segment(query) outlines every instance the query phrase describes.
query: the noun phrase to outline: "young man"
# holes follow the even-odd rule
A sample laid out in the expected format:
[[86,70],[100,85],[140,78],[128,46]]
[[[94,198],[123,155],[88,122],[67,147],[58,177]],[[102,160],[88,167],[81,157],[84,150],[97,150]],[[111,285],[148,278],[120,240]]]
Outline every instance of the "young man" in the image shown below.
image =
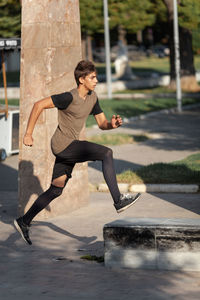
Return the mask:
[[135,196],[120,194],[116,179],[111,149],[97,144],[85,141],[79,141],[79,134],[89,114],[93,114],[100,129],[105,130],[114,129],[122,125],[122,120],[120,116],[113,115],[109,123],[100,107],[97,96],[94,90],[98,81],[95,67],[92,62],[83,60],[79,62],[75,69],[74,74],[77,85],[77,88],[71,90],[71,91],[49,97],[41,100],[35,103],[32,110],[29,118],[25,135],[23,141],[24,145],[29,146],[33,146],[33,141],[32,134],[37,120],[43,109],[58,107],[58,126],[52,138],[51,143],[52,152],[55,156],[55,162],[53,170],[52,181],[49,189],[40,195],[23,217],[20,217],[14,221],[14,225],[28,244],[32,244],[29,235],[29,230],[30,224],[34,217],[54,199],[60,196],[67,182],[71,177],[72,171],[76,163],[99,160],[102,161],[102,168],[104,177],[114,201],[114,206],[119,213],[129,207],[139,198],[140,194]]

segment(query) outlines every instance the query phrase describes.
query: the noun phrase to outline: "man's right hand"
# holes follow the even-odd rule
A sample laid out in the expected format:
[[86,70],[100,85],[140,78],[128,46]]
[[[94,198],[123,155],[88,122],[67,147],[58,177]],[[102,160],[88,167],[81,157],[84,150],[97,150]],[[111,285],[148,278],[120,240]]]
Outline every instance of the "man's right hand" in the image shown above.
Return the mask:
[[23,144],[26,146],[30,146],[30,148],[33,144],[33,140],[32,135],[25,134],[23,140]]

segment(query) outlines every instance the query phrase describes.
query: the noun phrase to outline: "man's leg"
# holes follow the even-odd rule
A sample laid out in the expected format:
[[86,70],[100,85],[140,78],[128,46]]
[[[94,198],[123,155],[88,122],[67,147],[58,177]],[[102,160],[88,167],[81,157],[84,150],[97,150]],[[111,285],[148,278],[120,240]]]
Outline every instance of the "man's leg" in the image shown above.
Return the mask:
[[66,164],[74,162],[74,163],[78,163],[88,161],[93,161],[98,160],[102,161],[102,169],[105,180],[108,186],[114,202],[118,202],[120,197],[120,193],[117,182],[116,177],[114,166],[112,150],[110,148],[100,145],[86,141],[82,141],[74,140],[63,152],[59,153],[59,159],[66,162]]
[[76,140],[71,143],[64,151],[59,154],[60,159],[67,162],[67,163],[72,162],[76,162],[93,161],[98,160],[102,161],[102,169],[104,177],[110,191],[112,197],[114,201],[114,205],[118,213],[124,210],[129,207],[139,198],[140,194],[134,195],[136,196],[130,195],[126,195],[120,194],[116,178],[116,174],[115,172],[113,158],[113,154],[111,149],[107,147],[93,143],[85,141],[80,141]]
[[30,224],[33,218],[53,200],[61,195],[64,187],[71,176],[72,171],[75,164],[73,163],[67,165],[61,160],[56,158],[56,160],[54,166],[52,178],[52,182],[50,188],[39,196],[30,208],[26,213],[25,215],[15,220],[14,223],[15,226],[22,236],[22,237],[27,243],[31,245],[32,243],[29,237],[29,230]]
[[51,185],[50,188],[40,195],[36,200],[31,207],[26,213],[23,217],[23,221],[26,225],[30,225],[31,222],[34,217],[42,210],[47,206],[51,203],[50,202],[61,195],[65,186],[67,182],[67,177],[68,176],[64,175],[53,180]]
[[31,245],[32,243],[29,236],[29,230],[30,224],[33,218],[53,200],[61,195],[64,187],[67,181],[67,177],[68,176],[64,175],[54,180],[53,181],[49,189],[40,195],[26,213],[25,215],[19,218],[14,221],[14,224],[16,228],[20,233],[22,237],[27,243]]

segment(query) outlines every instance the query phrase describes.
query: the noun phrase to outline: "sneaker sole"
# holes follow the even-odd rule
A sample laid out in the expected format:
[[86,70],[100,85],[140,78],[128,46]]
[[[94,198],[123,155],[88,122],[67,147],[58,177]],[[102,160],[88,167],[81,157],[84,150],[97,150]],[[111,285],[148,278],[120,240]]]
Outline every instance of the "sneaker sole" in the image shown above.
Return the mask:
[[16,220],[14,220],[14,225],[17,230],[20,234],[24,241],[29,245],[30,245],[24,237],[23,233],[21,229]]
[[136,196],[136,197],[133,202],[122,208],[118,210],[117,209],[117,213],[120,213],[127,209],[131,206],[138,200],[141,195],[139,192]]

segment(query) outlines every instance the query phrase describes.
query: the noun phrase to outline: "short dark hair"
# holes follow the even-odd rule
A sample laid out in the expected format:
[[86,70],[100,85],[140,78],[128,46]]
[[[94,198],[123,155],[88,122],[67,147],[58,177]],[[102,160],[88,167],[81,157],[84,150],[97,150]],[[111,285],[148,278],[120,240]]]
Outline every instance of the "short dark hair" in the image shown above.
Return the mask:
[[91,73],[96,72],[96,69],[94,65],[91,61],[83,60],[79,62],[76,67],[74,71],[74,74],[77,85],[79,86],[80,83],[79,78],[82,77],[84,78]]

